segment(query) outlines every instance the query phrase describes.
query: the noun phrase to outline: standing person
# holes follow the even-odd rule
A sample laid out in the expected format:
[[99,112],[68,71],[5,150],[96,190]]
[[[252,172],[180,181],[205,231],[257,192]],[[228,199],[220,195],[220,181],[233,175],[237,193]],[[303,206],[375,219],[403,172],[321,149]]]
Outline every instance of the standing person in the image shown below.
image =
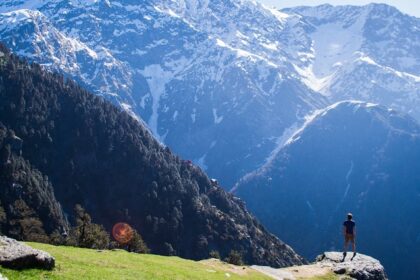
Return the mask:
[[353,220],[353,215],[350,213],[347,214],[347,219],[343,224],[343,233],[345,241],[344,243],[343,260],[343,262],[345,258],[347,253],[348,243],[351,242],[352,244],[353,253],[353,257],[352,260],[356,255],[356,247],[355,243],[356,231],[356,224]]

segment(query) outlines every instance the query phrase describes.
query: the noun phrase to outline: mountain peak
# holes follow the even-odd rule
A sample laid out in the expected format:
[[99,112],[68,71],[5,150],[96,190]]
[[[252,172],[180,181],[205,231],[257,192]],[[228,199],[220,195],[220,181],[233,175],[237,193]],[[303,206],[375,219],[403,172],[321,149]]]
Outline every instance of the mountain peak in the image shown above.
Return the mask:
[[415,135],[420,136],[420,131],[418,123],[408,115],[401,114],[394,110],[372,103],[355,100],[347,100],[338,102],[320,110],[318,110],[306,117],[306,121],[301,128],[297,130],[295,134],[285,143],[290,144],[299,139],[300,139],[305,130],[312,126],[318,127],[323,125],[318,122],[334,122],[347,121],[353,118],[364,119],[364,115],[368,115],[367,118],[371,120],[380,123],[388,129],[394,131],[400,131],[400,134],[404,132]]
[[400,10],[395,7],[394,6],[383,3],[371,3],[364,6],[362,6],[366,8],[364,9],[370,9],[370,12],[373,13],[377,14],[381,13],[383,15],[392,15],[403,14]]
[[387,4],[381,3],[371,3],[366,5],[338,5],[324,4],[316,6],[300,6],[289,8],[281,9],[287,13],[296,13],[306,17],[319,19],[326,20],[331,20],[340,21],[348,19],[350,17],[356,17],[361,15],[380,16],[380,17],[402,15],[403,13],[393,6]]
[[53,0],[36,0],[32,1],[18,0],[4,0],[0,2],[0,13],[3,13],[13,11],[19,9],[30,9],[35,10],[33,9],[38,9],[52,1]]
[[8,12],[2,13],[0,16],[4,19],[10,19],[9,23],[8,21],[7,23],[10,29],[10,24],[17,23],[22,21],[29,20],[31,21],[38,18],[45,18],[45,17],[42,13],[37,10],[22,8],[23,9],[19,9]]

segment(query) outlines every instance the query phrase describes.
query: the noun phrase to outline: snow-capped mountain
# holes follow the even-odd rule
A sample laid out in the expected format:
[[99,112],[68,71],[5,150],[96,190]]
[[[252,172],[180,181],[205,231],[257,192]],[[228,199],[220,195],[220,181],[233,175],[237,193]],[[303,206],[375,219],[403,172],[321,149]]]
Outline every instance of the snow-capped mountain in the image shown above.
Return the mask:
[[[18,54],[31,54],[30,58],[63,71],[71,76],[80,77],[89,88],[107,95],[127,109],[144,119],[153,133],[163,142],[185,157],[193,159],[228,186],[246,172],[255,168],[273,148],[277,137],[299,117],[314,109],[325,106],[326,102],[324,97],[310,89],[289,71],[293,68],[284,49],[293,38],[287,31],[300,26],[299,17],[285,15],[278,11],[266,9],[259,4],[246,1],[180,1],[116,2],[97,1],[93,3],[69,1],[40,1],[35,10],[19,10],[21,5],[9,6],[5,0],[2,4],[3,12],[1,22],[14,21],[14,25],[6,24],[0,29],[1,39]],[[64,48],[44,45],[46,34],[54,34],[56,29],[76,45],[86,46],[85,57],[79,59],[79,69],[93,66],[92,70],[85,73],[75,73],[72,66],[56,58]],[[52,30],[32,27],[38,23],[29,17],[19,17],[17,14],[37,14]],[[116,76],[108,76],[109,66],[120,65]],[[28,29],[33,30],[24,42],[16,39]],[[110,65],[100,51],[116,61]],[[50,62],[43,59],[43,55],[50,56]],[[74,47],[70,52],[79,53]],[[303,36],[303,44],[309,44]]]
[[294,248],[308,258],[313,257],[321,250],[330,249],[341,250],[343,243],[341,232],[341,226],[347,212],[353,212],[357,225],[357,240],[358,250],[380,258],[389,273],[391,279],[416,279],[420,269],[416,264],[420,247],[420,218],[418,214],[420,210],[420,125],[413,118],[390,109],[369,103],[345,101],[334,104],[311,115],[303,125],[292,135],[288,138],[283,148],[274,155],[271,161],[256,172],[247,176],[236,188],[236,194],[245,200],[249,208],[263,223],[271,231],[280,236]]
[[324,5],[316,7],[299,7],[285,10],[285,12],[299,14],[314,28],[307,33],[312,41],[312,50],[313,57],[310,61],[297,65],[297,70],[301,73],[306,84],[311,88],[324,94],[333,102],[348,99],[356,99],[379,103],[410,114],[419,120],[420,116],[419,102],[420,90],[420,19],[401,14],[396,8],[382,4],[371,4],[363,7],[353,6],[338,6]]
[[[193,160],[226,187],[232,187],[244,174],[257,174],[277,161],[278,155],[295,146],[316,120],[334,116],[340,121],[339,111],[346,111],[348,124],[354,124],[349,118],[368,114],[360,121],[376,125],[368,128],[381,134],[390,143],[372,142],[367,138],[352,144],[368,148],[378,144],[386,153],[383,161],[394,160],[395,164],[412,160],[409,152],[398,155],[398,149],[412,144],[407,132],[418,124],[407,117],[390,117],[399,115],[376,106],[350,103],[336,103],[345,100],[359,100],[380,104],[407,114],[420,121],[420,19],[406,15],[387,5],[297,7],[280,11],[267,8],[255,1],[241,0],[152,0],[148,1],[128,0],[5,0],[0,2],[0,39],[16,53],[39,63],[52,70],[58,70],[75,79],[90,90],[111,100],[145,123],[157,138],[183,157]],[[324,132],[336,138],[328,142],[337,146],[337,151],[326,158],[324,164],[342,151],[338,147],[348,142],[338,132],[344,128],[336,123],[320,127],[317,137]],[[355,167],[364,165],[349,157],[342,165],[333,161],[328,164],[340,170],[336,180],[346,180],[352,159]],[[387,150],[393,139],[401,139],[400,146],[394,145],[394,151]],[[415,169],[409,168],[398,175],[416,176]],[[288,212],[276,212],[273,222],[285,217]],[[317,169],[323,182],[329,183],[329,176]],[[374,168],[385,168],[380,161],[369,161]],[[302,160],[301,168],[310,169],[312,163]],[[388,175],[377,172],[373,176],[386,179]],[[303,178],[293,177],[296,173],[288,174],[298,182]],[[355,116],[348,111],[355,110]]]
[[254,1],[239,0],[113,1],[98,0],[94,1],[47,0],[29,1],[7,0],[0,3],[0,39],[14,51],[55,70],[59,69],[93,91],[114,101],[132,114],[144,120],[155,136],[182,156],[194,160],[227,187],[232,186],[240,177],[262,165],[283,144],[283,140],[304,121],[303,117],[312,111],[343,99],[361,99],[387,105],[420,118],[419,93],[419,19],[407,16],[388,6],[380,5],[334,7],[326,5],[315,8],[298,8],[281,11],[270,9]]
[[29,59],[39,62],[53,70],[57,71],[61,71],[72,77],[85,86],[90,87],[97,84],[96,91],[99,95],[103,90],[108,94],[109,98],[114,98],[120,102],[129,98],[125,86],[131,84],[131,79],[129,70],[122,62],[115,59],[106,48],[101,48],[94,51],[86,44],[60,31],[51,24],[47,17],[37,10],[23,9],[13,11],[0,14],[0,21],[2,24],[2,31],[1,40],[17,48],[20,55]]

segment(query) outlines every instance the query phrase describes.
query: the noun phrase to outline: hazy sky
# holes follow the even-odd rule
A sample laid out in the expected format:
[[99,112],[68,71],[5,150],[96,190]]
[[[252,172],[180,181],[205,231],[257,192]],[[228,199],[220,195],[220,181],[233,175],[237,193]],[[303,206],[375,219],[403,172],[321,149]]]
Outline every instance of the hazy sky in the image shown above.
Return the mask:
[[270,6],[274,6],[280,8],[287,7],[291,7],[301,5],[305,5],[309,6],[318,5],[322,4],[329,3],[333,5],[343,5],[347,4],[356,5],[363,5],[368,4],[372,2],[385,3],[396,7],[400,10],[411,15],[418,17],[420,17],[420,0],[385,0],[379,1],[357,0],[335,0],[331,1],[327,0],[258,0]]

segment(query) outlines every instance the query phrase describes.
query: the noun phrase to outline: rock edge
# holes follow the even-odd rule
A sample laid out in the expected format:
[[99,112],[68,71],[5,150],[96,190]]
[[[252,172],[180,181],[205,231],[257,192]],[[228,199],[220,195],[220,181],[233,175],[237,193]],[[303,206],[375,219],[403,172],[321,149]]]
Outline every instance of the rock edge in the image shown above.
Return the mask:
[[15,240],[4,236],[0,236],[0,265],[7,268],[14,269],[19,269],[17,270],[32,268],[39,268],[48,270],[52,270],[55,265],[55,258],[48,253],[40,250],[34,249],[31,247]]
[[330,266],[332,271],[337,274],[345,274],[355,279],[360,280],[388,280],[384,268],[379,261],[369,256],[358,253],[354,256],[353,252],[349,252],[345,257],[342,252],[326,252],[316,258],[316,262],[322,265]]

